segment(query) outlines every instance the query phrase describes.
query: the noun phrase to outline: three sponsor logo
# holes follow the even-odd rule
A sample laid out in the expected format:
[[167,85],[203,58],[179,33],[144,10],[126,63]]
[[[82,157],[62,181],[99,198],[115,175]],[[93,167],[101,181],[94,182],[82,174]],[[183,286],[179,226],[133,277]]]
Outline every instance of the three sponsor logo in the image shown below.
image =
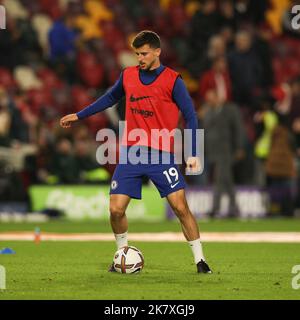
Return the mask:
[[[140,109],[132,107],[130,108],[133,114],[139,114],[143,116],[145,118],[152,117],[154,114],[154,112],[152,111]],[[132,102],[136,102],[142,100],[151,98],[151,96],[142,96],[134,97],[134,96],[132,93],[129,99],[131,103]]]
[[152,117],[154,113],[153,111],[146,110],[134,108],[131,107],[132,114],[139,114],[143,116],[145,118]]

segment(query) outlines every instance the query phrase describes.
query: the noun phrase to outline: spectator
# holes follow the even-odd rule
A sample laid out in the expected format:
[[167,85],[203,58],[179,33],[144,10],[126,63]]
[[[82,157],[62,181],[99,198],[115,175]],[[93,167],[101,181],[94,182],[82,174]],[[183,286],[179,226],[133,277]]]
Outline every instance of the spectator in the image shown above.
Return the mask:
[[203,100],[208,90],[213,89],[217,92],[219,100],[223,103],[231,100],[232,96],[231,89],[231,82],[227,68],[227,62],[225,57],[218,57],[213,61],[212,68],[204,73],[200,81],[200,95]]
[[100,166],[97,164],[95,157],[92,157],[91,153],[91,149],[89,143],[83,140],[74,142],[75,156],[75,157],[77,164],[78,169],[80,174],[86,171],[95,169]]
[[61,19],[56,21],[49,32],[50,58],[50,60],[53,65],[58,73],[66,79],[69,83],[73,83],[76,76],[74,72],[76,68],[75,66],[76,52],[76,43],[77,33],[73,28],[74,22],[74,18],[70,15],[66,15]]
[[235,34],[233,29],[229,26],[225,26],[223,27],[222,27],[219,33],[219,34],[222,38],[225,44],[225,47],[228,53],[234,49],[234,40]]
[[72,153],[72,144],[69,139],[64,138],[60,138],[57,142],[55,148],[53,157],[52,162],[50,165],[50,172],[57,177],[59,183],[64,183],[68,184],[73,183],[77,183],[79,179],[79,173],[77,169],[76,159]]
[[227,27],[228,27],[232,30],[235,31],[237,27],[237,22],[235,14],[235,10],[234,8],[233,1],[230,0],[220,1],[220,9],[219,7],[220,13],[220,17],[221,23],[220,23],[222,28]]
[[6,27],[5,31],[1,30],[0,35],[0,66],[3,66],[12,70],[18,64],[23,64],[22,48],[18,47],[18,41],[20,37],[20,34],[16,26],[16,21],[8,17],[6,24]]
[[255,161],[256,172],[254,180],[257,185],[262,187],[266,185],[265,168],[265,163],[270,151],[272,136],[274,128],[278,125],[278,117],[276,113],[273,109],[273,100],[269,97],[261,97],[259,108],[260,110],[254,114],[253,121],[255,127],[256,135],[256,140],[254,144],[254,153],[256,158]]
[[51,175],[49,171],[51,168],[51,163],[53,158],[54,150],[54,145],[53,141],[54,137],[46,126],[40,126],[38,129],[38,138],[36,143],[37,147],[37,151],[36,154],[27,156],[25,159],[25,175],[27,178],[27,187],[31,184],[51,184],[57,182],[57,178]]
[[240,112],[236,105],[227,102],[222,103],[215,89],[211,89],[206,92],[206,102],[203,120],[203,127],[205,130],[205,142],[206,172],[213,176],[214,190],[213,208],[211,214],[212,218],[216,215],[220,208],[220,202],[222,194],[228,194],[230,199],[229,212],[229,216],[236,216],[238,212],[235,197],[235,192],[233,176],[233,167],[234,163],[242,159],[244,153],[243,149],[244,139],[243,141],[244,133],[242,127],[242,122]]
[[205,0],[201,2],[200,9],[195,13],[190,23],[191,25],[191,31],[189,39],[190,54],[189,58],[187,62],[189,70],[193,75],[198,76],[202,70],[199,66],[203,65],[203,55],[198,55],[206,51],[208,42],[210,37],[218,32],[220,27],[219,15],[217,11],[216,1],[212,0]]
[[14,124],[15,126],[14,130],[24,132],[21,136],[25,137],[23,141],[29,143],[36,144],[38,139],[38,131],[37,129],[39,121],[37,115],[33,112],[31,107],[27,100],[27,96],[24,93],[20,92],[15,97],[16,114],[16,118],[22,118],[18,123],[17,119]]
[[196,42],[194,44],[198,47],[202,45],[207,43],[212,34],[216,34],[219,30],[219,16],[217,11],[216,0],[202,0],[200,8],[195,14],[192,19],[191,23],[192,33],[192,40]]
[[263,26],[256,29],[256,36],[254,42],[254,47],[260,59],[262,67],[262,73],[261,77],[262,81],[262,87],[268,90],[270,86],[272,86],[274,81],[274,77],[273,72],[272,63],[271,40],[273,36],[271,29],[267,26]]
[[222,36],[218,35],[214,35],[209,39],[207,48],[203,53],[200,57],[197,57],[195,61],[192,61],[188,64],[191,69],[192,67],[191,73],[195,76],[199,77],[200,74],[210,68],[211,66],[212,61],[220,57],[224,57],[226,54],[226,44],[225,40]]
[[98,164],[95,157],[95,152],[92,151],[91,145],[87,142],[83,140],[80,140],[75,142],[74,146],[75,150],[75,157],[77,168],[79,175],[79,181],[82,183],[90,183],[109,182],[110,175],[106,169]]
[[295,204],[297,208],[300,208],[300,117],[294,120],[292,129],[295,135],[296,150],[297,170],[297,194],[296,199],[297,199]]
[[264,21],[265,19],[265,13],[268,8],[269,4],[269,0],[236,0],[235,3],[235,7],[237,20],[240,25],[245,24],[250,24],[257,25]]
[[239,31],[236,36],[235,41],[235,48],[228,56],[229,68],[232,81],[233,89],[233,93],[234,101],[241,105],[250,107],[254,108],[255,106],[256,91],[261,87],[263,80],[262,81],[263,69],[259,58],[253,47],[251,35],[246,31]]
[[23,19],[16,20],[16,27],[18,31],[19,36],[15,45],[14,46],[14,50],[18,52],[18,64],[29,64],[38,63],[42,56],[42,49],[39,43],[37,33],[32,26],[31,21]]
[[299,107],[300,103],[300,78],[296,78],[289,83],[282,84],[279,88],[275,88],[274,93],[278,95],[281,93],[282,97],[276,105],[276,107],[281,116],[285,116],[288,120],[288,124],[291,129],[295,139],[296,152],[297,168],[297,193],[295,206],[300,209],[300,111]]
[[9,137],[11,122],[11,115],[8,106],[8,100],[5,89],[1,87],[0,88],[0,145],[3,146],[9,146],[10,142],[10,135]]
[[207,58],[209,61],[213,61],[213,60],[226,55],[226,43],[224,38],[220,35],[213,35],[209,40],[207,51]]
[[295,146],[293,137],[287,126],[280,117],[281,121],[275,128],[272,135],[272,139],[270,151],[266,163],[267,185],[270,191],[271,203],[279,201],[280,205],[280,213],[285,216],[293,216],[294,212],[294,196],[293,183],[296,176],[295,157]]
[[[291,82],[290,89],[291,100],[290,101],[289,113],[290,125],[294,126],[295,121],[299,122],[300,120],[300,107],[299,109],[300,101],[300,75],[299,77],[295,79]],[[299,131],[295,131],[295,133],[299,134]]]

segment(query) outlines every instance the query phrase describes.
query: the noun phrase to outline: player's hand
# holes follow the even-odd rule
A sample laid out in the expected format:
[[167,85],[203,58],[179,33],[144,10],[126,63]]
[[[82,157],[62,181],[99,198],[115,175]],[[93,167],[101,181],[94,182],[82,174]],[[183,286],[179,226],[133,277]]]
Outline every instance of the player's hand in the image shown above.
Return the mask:
[[187,159],[186,166],[187,164],[186,170],[186,174],[191,174],[200,173],[201,169],[201,165],[199,157],[190,157]]
[[71,126],[72,122],[74,122],[78,120],[78,117],[76,113],[72,113],[74,114],[69,114],[65,116],[60,119],[60,123],[61,127],[66,128],[72,127]]

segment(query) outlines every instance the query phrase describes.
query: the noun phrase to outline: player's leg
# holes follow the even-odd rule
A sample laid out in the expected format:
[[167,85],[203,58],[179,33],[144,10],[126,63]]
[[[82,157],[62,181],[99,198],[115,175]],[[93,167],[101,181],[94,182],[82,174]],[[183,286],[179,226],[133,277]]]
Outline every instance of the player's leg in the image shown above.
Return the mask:
[[126,164],[119,165],[116,168],[113,175],[111,184],[110,193],[110,220],[112,228],[116,238],[118,248],[127,245],[127,231],[128,227],[127,218],[125,214],[126,209],[129,203],[131,198],[141,199],[142,175],[140,167],[136,165]]
[[128,225],[127,218],[125,213],[128,205],[131,199],[128,195],[122,194],[110,194],[110,220],[111,226],[115,236],[116,242],[118,249],[124,246],[128,245],[127,235]]
[[[131,199],[128,195],[122,194],[110,194],[110,221],[113,232],[116,240],[116,244],[118,249],[128,245],[128,241],[127,236],[128,225],[127,218],[125,213],[128,205]],[[107,271],[112,272],[116,272],[113,262]]]
[[195,262],[197,265],[198,272],[204,272],[206,273],[211,272],[205,261],[200,240],[199,229],[196,221],[188,206],[185,195],[184,189],[186,185],[183,176],[174,162],[174,158],[171,158],[170,164],[158,164],[150,166],[147,175],[154,183],[160,193],[161,197],[166,197],[171,207],[179,219],[182,227],[183,233],[190,245],[193,253]]
[[200,273],[211,273],[211,271],[205,260],[203,252],[202,245],[200,239],[199,228],[195,218],[191,212],[187,203],[184,189],[180,189],[167,195],[167,199],[171,207],[178,218],[181,224],[182,230],[186,239],[191,247],[194,258],[194,261],[197,266],[197,271]]
[[[124,246],[128,245],[127,235],[128,225],[127,218],[125,213],[131,198],[141,199],[142,176],[139,166],[135,165],[125,164],[121,165],[119,164],[116,168],[113,175],[111,184],[110,193],[110,219],[111,225],[116,241],[117,247],[118,249]],[[112,265],[109,270],[111,272],[115,271],[113,265]]]
[[198,225],[195,218],[191,212],[188,206],[185,195],[184,189],[182,189],[175,192],[171,193],[167,196],[167,199],[172,209],[180,221],[183,233],[187,241],[191,241],[195,240],[199,238],[199,230]]

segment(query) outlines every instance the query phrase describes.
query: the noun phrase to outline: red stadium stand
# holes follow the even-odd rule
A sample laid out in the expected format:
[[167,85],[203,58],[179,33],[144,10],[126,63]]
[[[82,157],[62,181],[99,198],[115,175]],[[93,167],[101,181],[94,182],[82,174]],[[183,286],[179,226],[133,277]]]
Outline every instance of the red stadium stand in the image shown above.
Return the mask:
[[35,114],[39,115],[40,112],[42,107],[50,106],[53,105],[53,99],[50,91],[46,88],[41,88],[43,89],[32,89],[27,92],[28,98],[29,103],[32,108],[32,110]]
[[54,20],[55,20],[61,17],[62,15],[62,11],[58,0],[40,0],[40,5],[43,12],[47,14]]
[[103,64],[98,63],[96,58],[95,55],[89,52],[81,52],[78,54],[77,63],[77,68],[81,79],[85,84],[86,85],[91,88],[97,88],[101,87],[104,77],[104,69],[102,65]]
[[80,110],[84,107],[92,103],[94,101],[93,100],[89,94],[87,92],[86,88],[82,87],[84,86],[74,85],[71,90],[72,102],[74,112],[78,112]]
[[90,131],[93,135],[94,136],[96,136],[97,132],[101,129],[107,128],[108,124],[108,120],[105,114],[104,113],[100,113],[92,117],[87,118],[86,121],[87,124]]
[[44,68],[37,71],[37,74],[40,79],[43,83],[46,88],[62,88],[64,85],[62,80],[57,76],[55,72],[48,68]]

